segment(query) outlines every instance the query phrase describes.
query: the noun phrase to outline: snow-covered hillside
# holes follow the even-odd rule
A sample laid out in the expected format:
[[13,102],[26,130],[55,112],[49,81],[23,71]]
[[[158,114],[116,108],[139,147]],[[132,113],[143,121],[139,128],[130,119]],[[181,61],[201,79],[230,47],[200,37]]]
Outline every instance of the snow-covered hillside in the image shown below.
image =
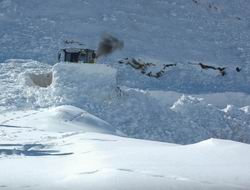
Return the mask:
[[[84,189],[88,190],[97,189],[133,190],[144,189],[175,190],[182,189],[199,190],[250,189],[250,171],[250,41],[250,2],[246,0],[126,0],[45,0],[41,1],[29,0],[0,0],[0,190],[30,189],[34,190],[55,189]],[[124,42],[124,48],[106,57],[98,58],[97,64],[81,64],[57,63],[57,51],[64,46],[63,40],[72,40],[84,43],[84,47],[96,49],[101,36],[105,32],[113,34]],[[142,71],[128,62],[132,60],[150,65]],[[161,71],[165,70],[160,77],[153,77],[152,73]]]
[[54,63],[56,60],[56,55],[62,40],[78,40],[83,42],[88,48],[96,48],[98,42],[102,33],[107,32],[113,33],[125,41],[125,49],[120,53],[115,55],[110,59],[114,61],[118,58],[130,56],[137,56],[148,57],[165,61],[180,62],[187,63],[187,61],[203,61],[227,66],[232,65],[246,66],[249,62],[250,42],[249,28],[250,6],[248,0],[158,0],[151,1],[149,0],[106,0],[104,4],[102,0],[53,0],[34,1],[26,0],[0,0],[0,36],[1,50],[0,62],[11,58],[32,59]]

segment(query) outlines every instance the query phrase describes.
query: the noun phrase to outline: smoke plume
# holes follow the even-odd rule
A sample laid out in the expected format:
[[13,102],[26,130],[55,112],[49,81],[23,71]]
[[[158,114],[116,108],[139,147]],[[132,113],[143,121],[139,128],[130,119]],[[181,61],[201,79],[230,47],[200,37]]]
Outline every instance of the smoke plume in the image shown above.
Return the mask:
[[104,56],[106,56],[110,54],[119,49],[122,49],[124,45],[124,42],[109,34],[104,34],[102,37],[101,41],[99,43],[97,50],[97,58]]

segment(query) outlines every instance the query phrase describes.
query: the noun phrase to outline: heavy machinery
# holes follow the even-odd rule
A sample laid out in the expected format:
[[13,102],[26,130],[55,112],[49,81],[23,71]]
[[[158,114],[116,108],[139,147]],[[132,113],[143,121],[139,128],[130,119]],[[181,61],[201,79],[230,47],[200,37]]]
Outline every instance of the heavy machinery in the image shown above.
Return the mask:
[[67,47],[60,50],[58,54],[58,61],[61,62],[82,63],[95,63],[97,58],[111,54],[113,52],[118,49],[122,49],[124,45],[123,42],[109,34],[104,34],[102,37],[101,41],[99,42],[97,50],[82,48],[84,44],[77,41],[71,40],[65,40],[64,42]]
[[58,61],[60,62],[64,62],[81,63],[92,63],[92,64],[96,62],[96,52],[95,50],[79,48],[63,48],[65,49],[61,49],[58,55]]

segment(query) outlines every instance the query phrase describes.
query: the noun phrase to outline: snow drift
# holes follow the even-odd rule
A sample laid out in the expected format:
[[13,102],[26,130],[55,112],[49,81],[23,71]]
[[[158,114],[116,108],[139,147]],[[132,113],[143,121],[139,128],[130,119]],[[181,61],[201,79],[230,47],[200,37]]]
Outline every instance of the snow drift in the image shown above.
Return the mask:
[[[125,138],[111,135],[96,133],[83,133],[79,131],[69,132],[61,132],[56,123],[50,120],[47,124],[52,131],[42,130],[41,122],[36,122],[36,118],[29,119],[29,127],[21,126],[22,122],[17,126],[1,126],[0,141],[0,170],[5,172],[0,172],[0,188],[8,190],[24,188],[30,188],[36,190],[53,189],[58,190],[65,189],[107,190],[111,189],[124,190],[134,190],[141,189],[150,190],[156,188],[160,190],[170,189],[171,190],[187,189],[224,190],[249,189],[249,165],[250,145],[229,141],[214,139],[210,139],[199,143],[186,146]],[[65,116],[57,120],[63,122]],[[14,115],[22,117],[19,112]],[[82,127],[82,123],[78,123],[78,127]]]
[[1,126],[15,126],[32,128],[34,124],[32,123],[36,120],[36,128],[42,130],[60,132],[95,132],[102,133],[115,134],[115,130],[111,125],[104,121],[85,111],[75,107],[71,106],[60,106],[52,108],[49,109],[31,110],[23,112],[24,111],[9,112],[5,114],[0,116],[1,123],[0,121]]

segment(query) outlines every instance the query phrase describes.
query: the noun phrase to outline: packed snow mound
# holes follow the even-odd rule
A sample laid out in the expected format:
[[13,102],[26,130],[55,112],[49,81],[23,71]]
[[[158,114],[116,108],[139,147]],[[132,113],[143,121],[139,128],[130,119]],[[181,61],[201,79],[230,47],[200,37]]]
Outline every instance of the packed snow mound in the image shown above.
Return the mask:
[[115,95],[117,86],[116,75],[116,69],[106,65],[98,64],[85,64],[59,63],[54,65],[52,70],[53,74],[53,95],[60,98],[61,102],[79,107],[81,107],[84,105],[91,104],[90,106],[98,107],[106,102],[110,102]]
[[225,109],[222,110],[210,104],[206,104],[201,98],[197,98],[190,96],[183,96],[170,108],[174,111],[179,113],[185,117],[189,117],[195,123],[200,127],[204,128],[208,132],[210,137],[235,140],[243,142],[250,143],[249,135],[250,131],[249,123],[250,119],[249,115],[245,113],[239,108],[228,105]]
[[244,106],[246,107],[242,107],[241,110],[245,112],[246,114],[250,114],[250,106]]
[[206,148],[216,147],[227,148],[232,148],[232,149],[236,147],[238,148],[242,147],[242,145],[244,146],[245,144],[238,142],[227,140],[225,140],[212,138],[207,140],[206,140],[190,145],[193,146],[197,146],[202,147],[202,146]]
[[[223,109],[228,105],[232,104],[237,107],[242,107],[242,110],[245,110],[246,114],[248,112],[249,114],[249,106],[245,106],[250,104],[250,98],[249,94],[241,92],[233,92],[225,91],[227,92],[223,92],[217,93],[219,92],[201,93],[198,94],[188,93],[184,95],[189,96],[196,98],[201,99],[207,104],[215,105],[217,107]],[[182,97],[183,93],[178,92],[174,91],[153,90],[151,90],[147,92],[159,102],[163,105],[164,104],[165,106],[170,107]]]
[[87,105],[87,102],[96,102],[96,106],[104,101],[110,101],[114,95],[114,91],[116,91],[116,70],[106,65],[91,65],[85,64],[83,65],[67,64],[60,63],[52,66],[31,60],[16,60],[12,59],[0,64],[0,82],[1,86],[0,103],[0,111],[28,109],[41,108],[66,104],[81,107],[81,105]]
[[60,106],[58,107],[41,109],[37,110],[33,110],[10,112],[6,113],[0,116],[0,125],[4,127],[20,127],[33,128],[34,126],[38,129],[42,130],[60,132],[90,132],[107,133],[114,134],[115,130],[106,122],[83,110],[72,106]]
[[10,59],[12,60],[7,60],[3,63],[0,64],[0,85],[1,89],[0,98],[0,112],[4,112],[10,110],[26,109],[41,107],[46,107],[53,104],[57,100],[54,100],[51,94],[51,87],[45,88],[41,88],[33,83],[30,77],[30,73],[34,73],[36,74],[43,73],[47,73],[51,72],[51,66],[47,64],[42,64],[39,62],[32,60],[14,59]]

